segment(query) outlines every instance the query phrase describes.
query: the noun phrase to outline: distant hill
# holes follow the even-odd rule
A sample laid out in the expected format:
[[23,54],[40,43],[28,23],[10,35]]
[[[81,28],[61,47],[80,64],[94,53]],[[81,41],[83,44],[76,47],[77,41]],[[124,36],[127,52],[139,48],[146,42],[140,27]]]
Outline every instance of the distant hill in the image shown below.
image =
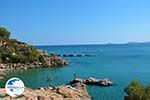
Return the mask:
[[125,43],[113,43],[101,44],[99,45],[123,45],[130,44],[128,45],[132,44],[130,45],[134,44],[132,45],[145,44],[150,44],[150,42],[129,42]]
[[150,42],[127,42],[129,43],[124,43],[127,44],[150,44]]

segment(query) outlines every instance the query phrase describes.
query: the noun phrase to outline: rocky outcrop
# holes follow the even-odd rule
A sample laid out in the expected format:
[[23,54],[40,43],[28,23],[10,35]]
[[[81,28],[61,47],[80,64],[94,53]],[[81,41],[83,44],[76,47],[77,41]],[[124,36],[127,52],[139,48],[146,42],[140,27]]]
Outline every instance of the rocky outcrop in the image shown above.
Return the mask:
[[49,55],[46,51],[38,50],[34,47],[23,42],[19,41],[18,40],[9,38],[9,37],[11,33],[6,29],[2,27],[0,27],[0,73],[2,73],[2,69],[4,73],[7,70],[24,70],[32,68],[45,67],[51,67],[67,65],[68,63],[64,61],[64,60],[59,57],[59,55]]
[[91,100],[91,99],[87,92],[86,87],[84,84],[79,83],[75,83],[75,84],[68,85],[64,85],[55,87],[50,87],[42,88],[34,90],[32,89],[26,88],[22,96],[21,96],[17,98],[12,98],[6,94],[5,90],[2,87],[0,90],[0,99],[7,100]]
[[[6,72],[4,71],[11,70],[25,70],[33,68],[38,68],[43,67],[41,68],[46,67],[54,67],[58,66],[57,67],[66,65],[69,64],[62,59],[55,55],[41,55],[39,60],[41,61],[26,63],[0,63],[0,73],[4,73]],[[0,79],[2,79],[4,75],[2,75],[0,74]]]
[[0,63],[0,69],[4,69],[2,70],[6,69],[7,70],[16,69],[20,69],[24,70],[32,68],[44,67],[48,67],[61,66],[69,64],[62,59],[55,55],[50,55],[46,54],[48,55],[40,55],[39,60],[39,61],[32,62],[28,63],[30,62],[24,63]]
[[[40,52],[42,51],[38,51],[40,55],[39,57],[39,61],[32,62],[20,63],[22,62],[14,63],[0,63],[0,73],[4,73],[8,70],[25,70],[33,68],[39,68],[43,67],[41,68],[48,67],[58,67],[66,65],[68,65],[68,63],[56,55],[49,55],[47,52],[43,51],[41,52],[45,52],[43,53]],[[0,74],[0,79],[2,79],[4,75],[5,74]]]
[[[3,64],[1,65],[0,66],[0,68],[5,69],[11,68],[16,69],[23,69],[18,67],[18,66],[22,67],[26,67],[24,69],[32,67],[48,66],[46,67],[61,66],[66,65],[67,63],[59,57],[60,56],[55,54],[51,55],[53,54],[48,54],[47,52],[42,50],[38,50],[32,46],[29,45],[25,43],[18,41],[14,39],[0,39],[0,64]],[[4,67],[5,66],[7,67]]]
[[45,64],[45,66],[51,66],[49,67],[54,66],[61,66],[69,64],[66,62],[57,55],[53,55],[49,54],[51,55],[45,54],[41,55],[40,54],[39,61],[43,64]]
[[69,82],[72,84],[77,83],[82,83],[87,85],[91,85],[104,86],[112,86],[113,84],[113,82],[112,82],[106,78],[107,79],[100,79],[100,80],[90,77],[92,78],[89,78],[84,80],[80,78],[76,78]]

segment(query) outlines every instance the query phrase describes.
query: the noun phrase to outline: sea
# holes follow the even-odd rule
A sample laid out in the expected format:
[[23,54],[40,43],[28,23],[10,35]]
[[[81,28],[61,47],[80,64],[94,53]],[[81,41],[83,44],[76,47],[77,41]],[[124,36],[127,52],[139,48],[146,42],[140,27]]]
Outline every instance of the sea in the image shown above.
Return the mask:
[[[123,100],[123,97],[127,94],[124,92],[124,88],[128,86],[129,83],[133,80],[138,80],[141,84],[145,85],[149,83],[150,83],[150,44],[103,44],[99,45],[75,45],[45,46],[34,46],[38,49],[45,50],[49,53],[66,54],[71,54],[75,55],[79,54],[84,55],[93,55],[88,57],[87,56],[79,57],[62,57],[65,61],[69,62],[69,65],[61,67],[47,68],[41,68],[31,69],[24,71],[15,71],[17,70],[7,72],[7,73],[4,79],[0,81],[0,87],[4,87],[7,80],[12,77],[17,77],[24,81],[26,87],[29,87],[35,89],[40,87],[55,86],[56,86],[69,83],[69,81],[73,79],[75,74],[78,77],[85,79],[92,77],[99,79],[107,78],[112,81],[113,81],[115,85],[113,86],[107,87],[91,86],[87,86],[87,90],[89,94],[92,98],[94,100]],[[47,78],[51,78],[53,80],[48,81],[47,82]]]

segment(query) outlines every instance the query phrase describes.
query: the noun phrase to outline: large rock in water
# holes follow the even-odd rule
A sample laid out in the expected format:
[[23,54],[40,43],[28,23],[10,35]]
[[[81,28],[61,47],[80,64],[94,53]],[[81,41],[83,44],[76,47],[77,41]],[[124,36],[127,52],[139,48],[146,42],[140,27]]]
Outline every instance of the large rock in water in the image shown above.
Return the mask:
[[21,96],[17,98],[10,98],[10,96],[6,95],[5,89],[1,88],[0,91],[0,100],[2,99],[3,100],[91,100],[91,99],[87,92],[86,87],[85,85],[80,83],[76,83],[76,84],[69,85],[65,85],[61,86],[53,87],[42,88],[34,90],[27,88],[25,90],[22,96]]
[[59,57],[57,56],[59,55],[51,55],[50,53],[50,55],[46,53],[47,54],[41,54],[40,58],[39,56],[39,60],[43,65],[47,66],[51,66],[49,67],[54,66],[61,66],[69,64],[68,63],[64,61],[64,60]]
[[105,86],[112,86],[113,84],[113,82],[106,78],[107,79],[99,79],[99,80],[92,77],[88,78],[90,79],[84,79],[86,80],[79,78],[75,78],[71,81],[70,82],[71,84],[78,83],[82,83],[88,85],[92,85]]

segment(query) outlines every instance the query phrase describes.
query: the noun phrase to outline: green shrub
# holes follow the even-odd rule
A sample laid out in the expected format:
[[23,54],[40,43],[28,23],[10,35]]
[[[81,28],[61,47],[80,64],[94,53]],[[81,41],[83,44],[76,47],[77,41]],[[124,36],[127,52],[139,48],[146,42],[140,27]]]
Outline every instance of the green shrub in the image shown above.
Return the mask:
[[129,100],[150,100],[150,84],[144,87],[144,86],[137,81],[135,80],[134,80],[123,90],[127,93],[128,97],[127,95],[128,99]]
[[19,55],[10,55],[9,58],[9,62],[12,63],[16,63],[20,62],[21,64],[23,57]]
[[0,38],[9,38],[9,37],[11,33],[6,29],[2,27],[0,27]]

